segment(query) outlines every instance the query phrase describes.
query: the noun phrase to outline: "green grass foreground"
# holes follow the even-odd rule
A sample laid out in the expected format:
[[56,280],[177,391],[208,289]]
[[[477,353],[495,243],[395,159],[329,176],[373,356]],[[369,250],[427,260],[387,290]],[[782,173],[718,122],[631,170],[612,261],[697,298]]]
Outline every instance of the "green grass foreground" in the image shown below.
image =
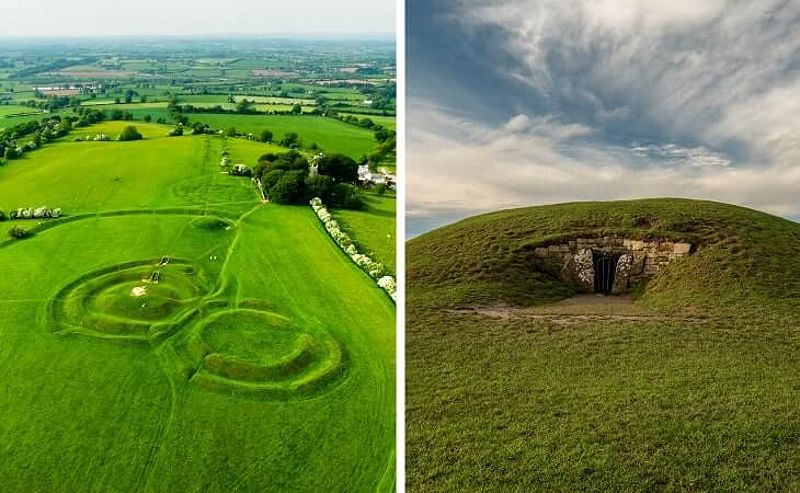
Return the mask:
[[[68,216],[51,222],[23,221],[4,222],[0,250],[0,399],[0,489],[10,492],[141,491],[392,491],[395,482],[394,459],[395,368],[393,303],[331,241],[310,208],[262,204],[250,181],[219,173],[219,154],[224,141],[218,137],[163,137],[169,128],[136,124],[146,140],[131,142],[57,142],[0,168],[0,209],[45,204],[62,207]],[[15,223],[36,232],[24,240],[11,240],[4,232]],[[260,143],[239,143],[233,153],[257,154]]]
[[392,219],[396,216],[396,196],[392,191],[382,196],[372,193],[365,194],[366,210],[358,210],[336,209],[331,211],[334,217],[359,247],[359,251],[366,254],[385,265],[393,275],[396,271],[396,238],[395,223]]
[[[602,203],[579,203],[511,210],[470,218],[408,242],[407,417],[407,485],[412,491],[793,491],[800,476],[800,231],[799,224],[747,209],[710,202],[668,199]],[[694,243],[698,251],[671,264],[634,295],[634,299],[572,298],[573,289],[533,269],[530,248],[555,240],[602,235],[678,239]]]

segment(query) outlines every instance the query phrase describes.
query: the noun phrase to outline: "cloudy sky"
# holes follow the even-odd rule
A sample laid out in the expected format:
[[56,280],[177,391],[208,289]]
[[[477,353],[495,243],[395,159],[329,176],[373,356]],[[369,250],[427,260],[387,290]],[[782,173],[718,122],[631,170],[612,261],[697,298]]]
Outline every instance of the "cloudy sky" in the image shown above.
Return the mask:
[[583,200],[668,196],[705,198],[749,206],[797,220],[800,211],[800,1],[645,0],[407,0],[408,107],[408,232],[413,235],[475,213],[516,206]]
[[395,26],[395,0],[292,0],[279,2],[267,0],[138,0],[127,2],[116,2],[104,0],[2,0],[2,36],[41,36],[60,37],[124,35],[195,35],[222,34],[336,36],[393,35]]

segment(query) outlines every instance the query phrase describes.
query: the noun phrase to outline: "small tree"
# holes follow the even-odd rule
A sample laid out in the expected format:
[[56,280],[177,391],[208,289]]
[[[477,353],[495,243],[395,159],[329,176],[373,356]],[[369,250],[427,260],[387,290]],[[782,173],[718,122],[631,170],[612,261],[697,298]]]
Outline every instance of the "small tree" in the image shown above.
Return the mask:
[[289,148],[300,148],[300,140],[298,134],[294,132],[289,132],[284,135],[284,137],[279,143],[279,145]]
[[293,171],[283,172],[275,184],[269,190],[269,199],[275,202],[285,204],[298,202],[304,199],[303,193],[304,177],[303,172]]
[[305,181],[309,196],[314,197],[319,197],[325,203],[330,202],[335,184],[330,177],[324,175],[308,176]]
[[252,112],[252,105],[253,103],[249,101],[245,97],[236,104],[236,112],[245,114]]
[[294,114],[298,115],[302,113],[302,106],[299,104],[295,103],[292,108],[291,111],[292,114]]
[[236,137],[239,135],[238,132],[235,127],[229,127],[224,131],[225,136],[230,137]]
[[259,135],[259,140],[264,143],[271,142],[273,138],[273,134],[270,130],[264,129]]
[[262,185],[265,190],[269,190],[278,182],[285,172],[286,171],[280,170],[272,170],[261,175]]
[[331,200],[331,205],[338,206],[347,209],[351,209],[358,210],[363,209],[364,205],[360,190],[354,185],[346,183],[338,183],[333,188]]
[[27,237],[29,234],[29,232],[23,228],[19,226],[13,226],[9,231],[9,236],[13,238],[20,239]]
[[20,154],[17,149],[12,146],[10,146],[6,148],[4,155],[5,159],[10,160],[17,159],[20,155]]
[[320,174],[330,176],[332,180],[338,183],[355,183],[358,179],[358,166],[352,158],[342,154],[332,154],[321,157],[318,161],[318,171]]
[[144,116],[143,120],[148,123],[152,121],[152,116],[148,114]]
[[127,141],[142,140],[142,135],[138,131],[135,126],[126,126],[123,130],[119,137],[119,141]]

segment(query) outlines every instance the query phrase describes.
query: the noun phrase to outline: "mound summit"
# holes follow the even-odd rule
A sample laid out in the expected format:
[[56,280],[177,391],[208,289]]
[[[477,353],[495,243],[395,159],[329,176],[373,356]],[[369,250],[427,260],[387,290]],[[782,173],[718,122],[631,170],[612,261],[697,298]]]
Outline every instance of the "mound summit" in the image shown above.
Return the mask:
[[584,291],[614,294],[630,292],[640,301],[655,308],[680,310],[688,306],[711,311],[734,309],[763,310],[773,307],[781,311],[797,306],[800,298],[800,224],[751,209],[721,203],[684,199],[663,198],[625,201],[569,203],[507,210],[472,217],[415,238],[407,242],[409,301],[445,306],[461,306],[500,303],[525,306],[556,301]]

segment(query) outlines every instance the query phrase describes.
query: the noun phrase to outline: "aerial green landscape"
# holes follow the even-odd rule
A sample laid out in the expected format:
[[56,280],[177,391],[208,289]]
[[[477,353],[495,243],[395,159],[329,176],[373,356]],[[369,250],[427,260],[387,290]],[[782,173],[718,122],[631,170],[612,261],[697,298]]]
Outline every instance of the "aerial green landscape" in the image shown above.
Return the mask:
[[[389,42],[192,41],[156,39],[136,44],[84,41],[42,47],[9,42],[0,53],[0,249],[0,403],[0,489],[11,492],[142,491],[393,491],[395,487],[395,317],[394,44]],[[308,202],[319,197],[348,239],[336,238]]]
[[[683,199],[650,199],[608,202],[580,202],[500,211],[470,218],[416,237],[407,243],[407,484],[409,491],[792,491],[800,467],[798,410],[800,322],[800,224],[751,209],[714,202]],[[627,248],[650,248],[666,261],[652,267],[654,273],[618,295],[599,294],[602,288],[570,281],[568,269],[547,268],[583,245],[595,245],[595,261]]]

